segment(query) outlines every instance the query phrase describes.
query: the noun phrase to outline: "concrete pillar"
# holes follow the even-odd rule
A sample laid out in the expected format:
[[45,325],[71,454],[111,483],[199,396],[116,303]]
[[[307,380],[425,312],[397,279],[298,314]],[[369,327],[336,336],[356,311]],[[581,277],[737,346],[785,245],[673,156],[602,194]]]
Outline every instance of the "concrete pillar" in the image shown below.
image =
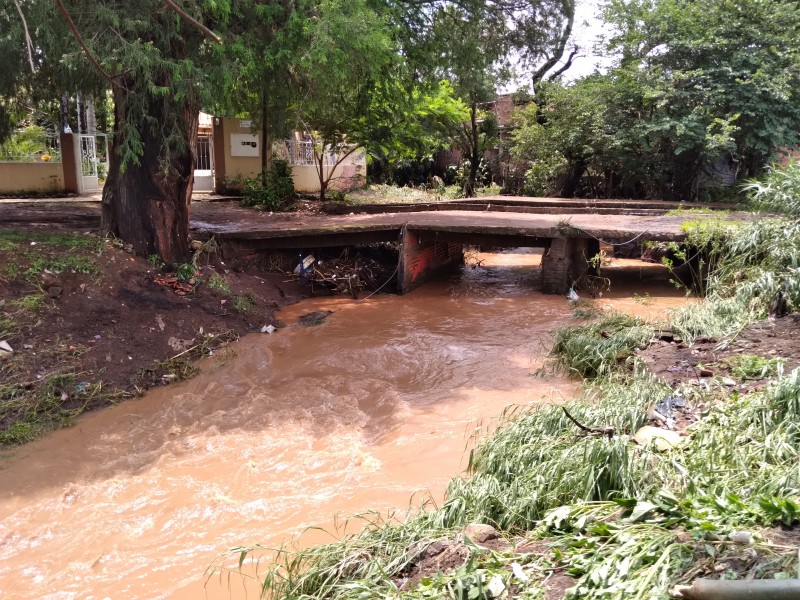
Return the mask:
[[400,253],[400,265],[398,277],[398,285],[400,293],[407,293],[432,278],[463,263],[463,245],[459,243],[450,243],[437,240],[436,232],[430,231],[416,231],[403,228]]
[[60,133],[60,139],[61,157],[63,173],[64,191],[68,193],[74,193],[76,194],[80,192],[78,177],[79,167],[79,158],[76,153],[74,137],[74,134]]
[[225,133],[224,128],[224,119],[221,117],[213,117],[212,121],[213,125],[212,133],[213,145],[213,162],[214,190],[218,193],[225,192],[224,188],[226,175],[226,169],[224,137]]
[[544,293],[553,294],[566,294],[569,288],[577,283],[578,279],[585,274],[595,274],[590,261],[599,251],[599,242],[593,239],[585,238],[565,238],[553,238],[550,247],[543,256],[542,263],[542,289]]

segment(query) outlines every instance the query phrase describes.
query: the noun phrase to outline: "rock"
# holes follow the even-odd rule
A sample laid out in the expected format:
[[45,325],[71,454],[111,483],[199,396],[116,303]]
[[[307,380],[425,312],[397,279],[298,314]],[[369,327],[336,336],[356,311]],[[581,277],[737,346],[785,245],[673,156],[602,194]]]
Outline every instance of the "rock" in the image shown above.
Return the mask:
[[301,325],[308,326],[312,326],[322,324],[328,316],[332,314],[333,311],[327,310],[322,311],[317,311],[303,315],[299,317],[298,321]]
[[202,241],[198,240],[192,240],[191,244],[190,245],[192,249],[196,251],[201,249],[204,245]]
[[642,426],[634,435],[634,439],[640,446],[647,446],[654,443],[657,450],[664,451],[680,443],[682,438],[679,433],[673,431],[651,426]]
[[60,286],[52,286],[48,287],[47,292],[50,298],[56,299],[57,298],[62,294],[63,290]]
[[712,370],[705,368],[701,368],[698,372],[700,377],[713,377],[714,374]]
[[500,536],[496,529],[489,525],[483,524],[468,524],[463,532],[464,536],[469,537],[474,543],[481,544],[491,540],[496,539]]
[[723,377],[722,382],[725,386],[730,386],[728,387],[734,386],[736,385],[736,381],[728,377]]

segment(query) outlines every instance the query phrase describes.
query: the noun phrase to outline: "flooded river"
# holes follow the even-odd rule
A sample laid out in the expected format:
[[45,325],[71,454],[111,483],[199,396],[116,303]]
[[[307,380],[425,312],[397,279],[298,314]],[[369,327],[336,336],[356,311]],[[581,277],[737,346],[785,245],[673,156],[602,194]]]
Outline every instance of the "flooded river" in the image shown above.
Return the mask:
[[[536,292],[538,253],[521,250],[477,257],[484,262],[445,281],[431,283],[404,297],[375,296],[365,300],[315,299],[285,309],[279,317],[289,325],[272,335],[253,334],[207,360],[203,374],[188,382],[155,390],[143,397],[85,417],[74,426],[19,449],[0,460],[0,597],[7,599],[57,599],[256,598],[258,587],[239,576],[205,579],[204,572],[226,548],[246,544],[280,545],[310,526],[333,527],[335,514],[407,508],[412,494],[429,494],[439,502],[449,478],[464,468],[465,446],[476,427],[490,423],[507,405],[561,400],[577,393],[575,384],[564,379],[532,377],[543,364],[552,329],[572,320],[567,300]],[[598,302],[652,317],[685,300],[665,281],[660,267],[624,260],[614,267],[615,291]],[[335,311],[323,324],[311,328],[293,324],[304,313],[325,309]],[[301,538],[302,545],[329,540],[318,531]]]

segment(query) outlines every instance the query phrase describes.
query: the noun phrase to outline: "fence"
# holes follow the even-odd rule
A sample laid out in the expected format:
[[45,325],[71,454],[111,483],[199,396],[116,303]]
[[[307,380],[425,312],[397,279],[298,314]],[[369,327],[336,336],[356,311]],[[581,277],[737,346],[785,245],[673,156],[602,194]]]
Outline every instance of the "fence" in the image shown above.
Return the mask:
[[61,149],[58,135],[42,131],[27,131],[21,130],[13,133],[0,147],[0,161],[5,162],[35,163],[42,162],[61,163]]
[[[273,150],[276,157],[287,161],[294,166],[315,166],[314,142],[310,141],[300,141],[288,139],[276,144]],[[325,152],[323,160],[325,165],[334,165],[337,161],[337,155],[333,152]]]

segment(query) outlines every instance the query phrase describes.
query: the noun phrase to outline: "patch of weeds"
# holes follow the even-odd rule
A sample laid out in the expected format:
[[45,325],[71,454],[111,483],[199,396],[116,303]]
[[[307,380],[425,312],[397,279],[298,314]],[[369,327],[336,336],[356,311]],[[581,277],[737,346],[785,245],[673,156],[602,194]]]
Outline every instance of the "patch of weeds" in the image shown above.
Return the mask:
[[645,293],[644,295],[640,295],[634,292],[633,299],[635,302],[644,306],[648,306],[652,304],[653,300],[649,293]]
[[37,311],[43,308],[45,299],[43,295],[37,294],[31,294],[19,299],[11,302],[10,305],[29,311]]
[[243,295],[235,297],[234,302],[234,309],[239,312],[244,314],[248,313],[253,310],[257,307],[257,303],[255,299],[251,294],[248,293]]
[[188,263],[180,263],[176,265],[175,270],[175,275],[179,281],[187,281],[195,277],[196,273],[196,265],[190,262]]
[[186,380],[198,374],[199,370],[195,364],[196,360],[210,354],[212,350],[221,345],[238,339],[238,335],[233,329],[218,334],[206,333],[198,334],[186,350],[168,359],[155,362],[152,367],[141,370],[137,376],[137,388],[146,389],[155,384],[168,384]]
[[226,294],[230,294],[232,292],[230,287],[222,276],[215,272],[212,272],[207,281],[207,284],[210,289],[214,289],[222,292]]
[[39,255],[34,258],[27,269],[24,273],[25,278],[29,280],[33,280],[46,270],[52,273],[57,274],[67,271],[95,276],[99,275],[101,271],[94,260],[85,256],[47,256]]
[[22,272],[21,266],[16,262],[8,262],[4,266],[0,272],[0,277],[5,280],[13,280],[17,279],[21,276]]
[[579,319],[591,319],[600,316],[602,313],[591,300],[580,299],[572,303],[572,317]]
[[80,374],[74,373],[64,373],[51,376],[28,387],[17,385],[0,385],[0,446],[13,446],[28,442],[51,430],[71,425],[76,417],[85,411],[88,406],[112,402],[121,396],[120,392],[104,392],[100,383],[76,383]]
[[15,336],[19,333],[21,329],[18,320],[12,318],[8,315],[4,313],[0,313],[0,340],[6,340]]
[[147,259],[148,263],[158,270],[160,270],[166,265],[158,254],[151,254]]
[[785,361],[781,358],[764,358],[757,355],[749,354],[739,354],[728,358],[721,362],[731,369],[731,374],[736,378],[742,381],[749,379],[769,377],[773,377],[777,375],[781,369]]
[[728,210],[718,210],[702,207],[697,207],[687,208],[682,207],[665,212],[665,216],[688,216],[711,215],[718,217],[724,217],[731,214],[734,211]]

